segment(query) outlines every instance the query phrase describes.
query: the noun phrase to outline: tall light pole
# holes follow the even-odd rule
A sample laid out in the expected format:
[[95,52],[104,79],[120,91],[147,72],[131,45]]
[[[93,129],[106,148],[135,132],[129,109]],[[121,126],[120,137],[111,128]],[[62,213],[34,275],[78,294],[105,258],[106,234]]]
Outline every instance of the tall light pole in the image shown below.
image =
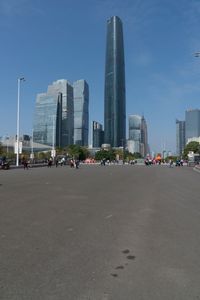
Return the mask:
[[9,137],[7,133],[6,138],[6,149],[7,147],[6,153],[7,151],[7,157],[8,155],[8,143]]
[[55,151],[55,117],[53,114],[53,126],[52,139],[52,150]]
[[53,123],[52,138],[52,153],[51,154],[53,155],[51,155],[53,158],[54,159],[56,155],[55,150],[55,127],[56,129],[55,124],[55,117],[57,116],[53,115],[52,118],[53,116]]
[[16,148],[16,166],[19,166],[19,124],[20,108],[20,87],[21,81],[25,81],[25,78],[23,77],[19,78],[18,79],[18,90],[17,105],[17,133]]
[[32,160],[32,162],[34,158],[34,154],[33,143],[33,130],[32,128],[32,132],[31,143],[31,156],[30,157]]

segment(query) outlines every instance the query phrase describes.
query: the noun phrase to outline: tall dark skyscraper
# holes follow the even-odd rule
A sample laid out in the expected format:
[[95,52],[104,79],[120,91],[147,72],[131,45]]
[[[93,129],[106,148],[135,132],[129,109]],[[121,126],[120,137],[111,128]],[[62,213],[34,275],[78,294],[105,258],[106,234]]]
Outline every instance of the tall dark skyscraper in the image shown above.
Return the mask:
[[93,121],[92,124],[92,146],[95,148],[100,148],[103,143],[103,134],[104,136],[103,128],[102,124],[99,123],[95,121]]
[[189,110],[186,110],[185,115],[185,129],[186,143],[187,143],[189,138],[199,137],[200,135],[200,109],[193,109]]
[[74,90],[74,144],[76,144],[82,146],[88,146],[89,117],[89,113],[88,109],[89,105],[89,87],[86,81],[84,80],[79,80],[75,82],[74,82],[73,86]]
[[125,145],[126,135],[126,118],[125,83],[125,75],[124,52],[123,33],[123,29],[122,22],[119,17],[113,15],[107,22],[107,32],[106,53],[105,76],[104,106],[104,143],[110,144],[113,147],[117,147]]
[[182,155],[186,144],[185,137],[185,121],[176,120],[176,154],[180,156]]

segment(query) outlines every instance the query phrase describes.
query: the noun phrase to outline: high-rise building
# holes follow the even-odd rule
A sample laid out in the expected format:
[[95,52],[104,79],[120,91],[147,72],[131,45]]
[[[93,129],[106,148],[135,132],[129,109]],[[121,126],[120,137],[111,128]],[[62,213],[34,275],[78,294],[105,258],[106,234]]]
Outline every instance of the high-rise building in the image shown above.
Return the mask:
[[47,93],[38,94],[36,100],[36,105],[34,119],[33,132],[33,136],[34,142],[60,147],[64,147],[73,144],[74,124],[73,92],[73,88],[71,84],[65,79],[55,81],[52,85],[49,85],[48,88]]
[[76,144],[82,146],[88,146],[89,121],[89,88],[87,82],[84,80],[79,80],[75,82],[74,82],[73,86],[74,92],[74,144]]
[[54,147],[56,146],[61,147],[62,125],[62,99],[58,96],[48,95],[43,93],[37,95],[36,102],[34,119],[33,132],[33,140],[38,143]]
[[113,147],[123,146],[125,142],[126,138],[126,120],[125,87],[125,75],[124,52],[123,33],[123,29],[122,22],[119,17],[113,15],[107,22],[107,31],[106,52],[105,75],[104,107],[104,143],[109,144]]
[[136,153],[140,153],[141,151],[141,146],[139,141],[133,140],[128,140],[127,143],[127,148],[129,152],[133,154]]
[[58,94],[62,99],[62,129],[61,146],[64,147],[73,144],[74,140],[73,138],[74,134],[74,112],[73,91],[73,87],[68,80],[64,79],[61,79],[54,82],[53,83],[53,84],[48,86],[47,94],[49,95],[53,95],[58,98]]
[[185,129],[186,143],[189,138],[199,137],[200,135],[200,110],[198,109],[194,109],[190,110],[187,110],[185,113]]
[[142,149],[141,154],[144,158],[149,152],[148,137],[147,124],[145,119],[143,115],[141,121],[141,139]]
[[179,157],[180,156],[182,155],[186,144],[185,137],[185,121],[176,120],[176,153]]
[[135,115],[130,115],[129,118],[129,133],[128,148],[129,152],[135,153],[136,152],[140,153],[143,157],[147,155],[148,151],[148,143],[147,126],[145,118],[143,116]]
[[104,134],[103,130],[103,126],[99,122],[93,121],[92,124],[92,147],[95,148],[100,148],[103,143],[104,139],[103,134]]

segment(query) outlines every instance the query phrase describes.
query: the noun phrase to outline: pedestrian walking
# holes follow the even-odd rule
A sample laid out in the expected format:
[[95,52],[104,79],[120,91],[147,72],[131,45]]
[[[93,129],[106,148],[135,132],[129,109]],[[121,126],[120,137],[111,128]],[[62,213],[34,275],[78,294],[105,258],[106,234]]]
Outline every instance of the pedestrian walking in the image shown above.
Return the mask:
[[57,157],[56,159],[56,167],[58,167],[58,166],[59,161]]
[[22,159],[22,163],[24,167],[24,171],[26,168],[28,171],[28,161],[25,157]]
[[173,167],[173,160],[171,159],[170,158],[169,165],[170,168]]
[[48,167],[50,167],[51,168],[53,160],[53,158],[51,156],[48,161]]
[[74,168],[74,160],[72,158],[70,161],[70,167],[73,168]]
[[75,165],[77,170],[79,167],[79,160],[75,160]]

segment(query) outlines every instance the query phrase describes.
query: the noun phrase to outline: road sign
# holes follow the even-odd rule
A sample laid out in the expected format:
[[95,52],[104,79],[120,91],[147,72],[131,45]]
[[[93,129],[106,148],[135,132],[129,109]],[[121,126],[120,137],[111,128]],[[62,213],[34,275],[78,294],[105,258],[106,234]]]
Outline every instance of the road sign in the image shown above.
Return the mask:
[[[22,152],[22,142],[19,142],[19,146],[18,151],[19,149],[19,154],[23,153]],[[17,142],[15,142],[14,147],[14,153],[17,154]]]
[[51,150],[51,156],[54,158],[56,155],[56,150]]

